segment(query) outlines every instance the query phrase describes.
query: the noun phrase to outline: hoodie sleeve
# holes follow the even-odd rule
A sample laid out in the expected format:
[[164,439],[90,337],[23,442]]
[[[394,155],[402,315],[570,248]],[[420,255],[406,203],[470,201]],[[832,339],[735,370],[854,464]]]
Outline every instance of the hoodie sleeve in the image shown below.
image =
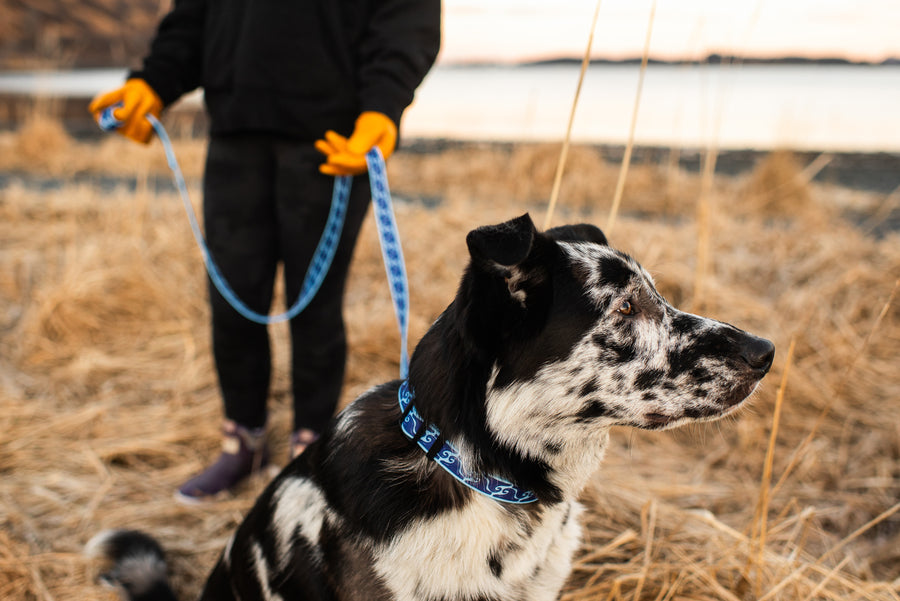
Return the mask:
[[175,0],[173,9],[161,21],[149,52],[143,61],[143,68],[131,72],[128,76],[145,80],[160,97],[165,107],[170,105],[183,95],[200,86],[203,55],[204,18],[206,9],[206,0]]
[[358,78],[359,84],[359,103],[362,111],[377,111],[385,114],[398,125],[403,111],[412,102],[415,91],[433,64],[439,51],[441,38],[441,0],[376,0],[373,4],[372,13],[360,46]]

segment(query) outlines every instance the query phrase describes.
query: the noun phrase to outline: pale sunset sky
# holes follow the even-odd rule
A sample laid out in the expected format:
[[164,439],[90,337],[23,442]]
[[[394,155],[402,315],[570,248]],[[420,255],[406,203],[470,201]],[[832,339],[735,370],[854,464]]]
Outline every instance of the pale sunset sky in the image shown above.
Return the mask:
[[[900,57],[900,0],[752,0],[743,2],[727,0],[658,0],[652,33],[651,56],[658,58],[701,58],[713,52],[753,56],[791,56],[832,57],[877,61],[890,57]],[[444,64],[478,61],[513,62],[562,57],[581,57],[586,46],[597,0],[444,0],[444,39],[440,61]],[[618,58],[641,56],[652,4],[652,0],[601,0],[599,18],[594,34],[593,57]]]

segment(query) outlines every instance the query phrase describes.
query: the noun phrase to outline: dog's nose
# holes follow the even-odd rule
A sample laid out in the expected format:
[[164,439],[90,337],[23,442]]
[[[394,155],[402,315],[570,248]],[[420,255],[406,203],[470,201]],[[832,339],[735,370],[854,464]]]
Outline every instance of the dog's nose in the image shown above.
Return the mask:
[[775,348],[773,343],[766,339],[748,335],[741,348],[741,357],[752,368],[764,371],[768,371],[772,364],[774,358]]

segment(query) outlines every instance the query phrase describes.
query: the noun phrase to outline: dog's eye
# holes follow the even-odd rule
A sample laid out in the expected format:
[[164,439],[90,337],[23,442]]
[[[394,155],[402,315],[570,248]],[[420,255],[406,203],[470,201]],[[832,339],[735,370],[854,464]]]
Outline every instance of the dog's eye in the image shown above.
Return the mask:
[[634,306],[631,302],[626,300],[622,302],[618,309],[618,311],[620,314],[628,316],[633,315],[637,312]]

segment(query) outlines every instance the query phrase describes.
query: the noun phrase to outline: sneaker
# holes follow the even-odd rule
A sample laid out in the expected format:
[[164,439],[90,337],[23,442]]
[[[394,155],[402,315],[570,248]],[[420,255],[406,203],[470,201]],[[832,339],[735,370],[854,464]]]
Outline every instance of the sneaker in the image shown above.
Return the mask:
[[303,428],[296,431],[290,436],[290,458],[293,459],[297,457],[303,453],[309,445],[316,441],[319,437],[319,433],[309,429]]
[[201,502],[231,489],[246,477],[259,470],[269,462],[268,451],[265,441],[265,431],[263,427],[250,430],[227,419],[223,428],[223,442],[222,451],[216,462],[181,486],[176,493],[176,499],[189,504]]

